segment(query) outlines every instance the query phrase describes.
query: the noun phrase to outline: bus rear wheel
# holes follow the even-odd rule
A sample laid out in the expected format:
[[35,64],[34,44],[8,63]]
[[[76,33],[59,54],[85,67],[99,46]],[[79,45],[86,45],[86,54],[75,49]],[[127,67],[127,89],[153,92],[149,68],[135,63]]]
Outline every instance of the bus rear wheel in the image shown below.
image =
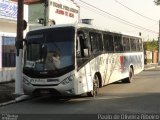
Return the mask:
[[134,73],[133,69],[134,68],[130,67],[129,72],[129,77],[125,79],[122,80],[123,83],[131,83],[133,79]]
[[98,95],[99,89],[99,79],[97,75],[96,74],[93,80],[93,90],[87,93],[88,96],[90,97],[94,97]]

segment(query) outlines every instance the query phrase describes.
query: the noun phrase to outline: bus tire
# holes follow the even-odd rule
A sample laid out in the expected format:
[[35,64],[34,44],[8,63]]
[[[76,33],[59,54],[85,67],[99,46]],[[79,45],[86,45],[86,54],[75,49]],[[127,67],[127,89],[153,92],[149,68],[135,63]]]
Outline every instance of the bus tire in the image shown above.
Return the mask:
[[129,72],[129,77],[125,79],[122,80],[123,83],[131,83],[133,79],[134,73],[134,71],[132,67],[130,67]]
[[88,96],[90,97],[94,97],[98,95],[99,89],[99,79],[97,75],[95,75],[93,81],[93,90],[87,93]]

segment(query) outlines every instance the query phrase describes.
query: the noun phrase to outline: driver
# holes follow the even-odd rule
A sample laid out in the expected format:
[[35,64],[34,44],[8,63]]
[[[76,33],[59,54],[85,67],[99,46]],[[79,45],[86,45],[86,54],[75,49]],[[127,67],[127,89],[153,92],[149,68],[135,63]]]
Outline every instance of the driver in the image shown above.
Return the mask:
[[54,65],[56,69],[59,69],[60,67],[60,54],[59,56],[58,52],[54,51],[52,56],[52,60]]

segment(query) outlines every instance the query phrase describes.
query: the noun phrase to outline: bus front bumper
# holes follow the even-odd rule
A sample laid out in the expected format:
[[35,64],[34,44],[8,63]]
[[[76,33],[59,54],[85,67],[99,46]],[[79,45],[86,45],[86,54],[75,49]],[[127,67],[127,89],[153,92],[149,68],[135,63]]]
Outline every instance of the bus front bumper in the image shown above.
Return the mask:
[[69,82],[69,83],[64,85],[60,83],[61,84],[51,85],[42,85],[36,84],[26,83],[28,84],[24,83],[23,86],[24,90],[24,94],[30,95],[35,94],[51,94],[57,96],[73,96],[75,95],[75,91],[73,86],[73,82]]

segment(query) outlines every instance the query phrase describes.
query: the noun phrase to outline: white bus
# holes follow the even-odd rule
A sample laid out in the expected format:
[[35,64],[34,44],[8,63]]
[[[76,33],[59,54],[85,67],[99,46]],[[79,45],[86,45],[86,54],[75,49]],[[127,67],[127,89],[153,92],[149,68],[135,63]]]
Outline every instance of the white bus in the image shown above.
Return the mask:
[[68,25],[58,25],[47,27],[40,29],[33,30],[28,33],[26,37],[26,46],[24,50],[23,80],[24,82],[24,94],[48,93],[52,93],[54,95],[80,95],[86,92],[88,96],[96,96],[100,87],[112,83],[116,81],[131,83],[134,75],[140,72],[144,69],[144,61],[143,44],[141,38],[103,30],[96,28],[91,25],[83,24],[78,24],[72,25],[66,24]]

